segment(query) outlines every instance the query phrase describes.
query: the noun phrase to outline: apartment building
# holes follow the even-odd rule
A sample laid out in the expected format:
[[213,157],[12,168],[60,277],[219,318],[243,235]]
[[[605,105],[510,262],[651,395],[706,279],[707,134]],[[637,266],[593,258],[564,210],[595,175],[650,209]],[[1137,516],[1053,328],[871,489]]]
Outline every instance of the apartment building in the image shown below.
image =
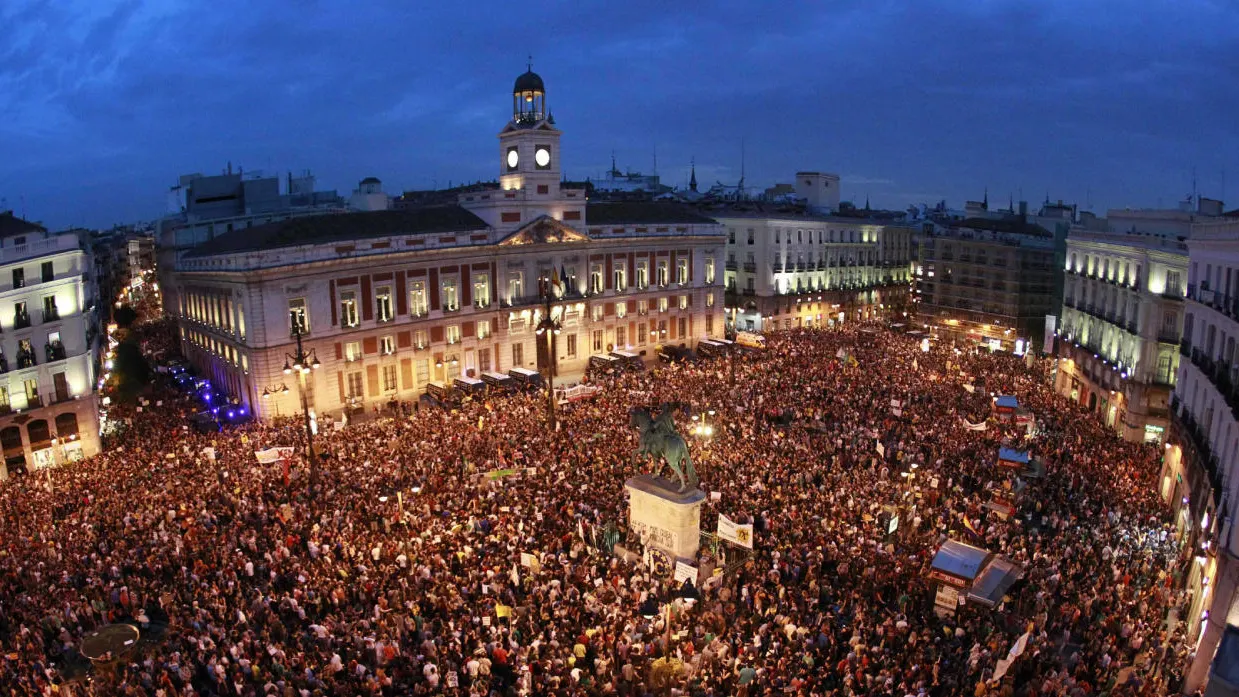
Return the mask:
[[1024,213],[995,218],[925,221],[918,237],[914,300],[918,322],[927,325],[931,334],[943,339],[1013,351],[1042,346],[1047,316],[1056,314],[1061,303],[1063,260],[1065,253],[1066,225],[1052,231],[1029,221]]
[[94,309],[96,301],[90,281],[91,264],[80,232],[51,233],[41,226],[13,216],[12,212],[0,212],[0,450],[4,450],[0,475],[5,477],[81,459],[99,452],[99,425],[95,389],[98,332]]
[[1060,313],[1056,391],[1094,412],[1126,441],[1160,443],[1165,440],[1170,424],[1169,404],[1179,364],[1178,346],[1183,326],[1188,258],[1186,242],[1177,237],[1127,231],[1093,230],[1077,227],[1069,233],[1063,304]]
[[798,327],[825,327],[851,319],[902,318],[909,309],[912,227],[894,220],[817,214],[810,207],[768,206],[747,201],[743,205],[709,212],[727,231],[725,273],[728,324],[739,330],[762,330]]

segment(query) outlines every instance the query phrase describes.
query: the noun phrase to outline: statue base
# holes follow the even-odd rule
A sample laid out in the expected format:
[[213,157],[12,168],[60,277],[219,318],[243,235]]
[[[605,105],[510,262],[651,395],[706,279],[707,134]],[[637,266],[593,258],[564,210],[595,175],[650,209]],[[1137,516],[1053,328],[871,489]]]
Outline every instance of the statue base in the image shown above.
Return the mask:
[[681,560],[692,563],[700,546],[700,511],[707,494],[696,487],[679,492],[677,482],[649,474],[643,474],[629,479],[625,484],[629,497],[629,526],[639,537],[645,546],[663,551],[674,560]]

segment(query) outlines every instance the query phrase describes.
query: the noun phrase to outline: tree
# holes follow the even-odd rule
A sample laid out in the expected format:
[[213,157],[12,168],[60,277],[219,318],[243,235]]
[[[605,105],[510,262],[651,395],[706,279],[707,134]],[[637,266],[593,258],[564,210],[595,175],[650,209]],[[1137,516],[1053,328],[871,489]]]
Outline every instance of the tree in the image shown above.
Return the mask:
[[129,338],[118,345],[113,365],[113,371],[116,382],[117,398],[122,399],[132,399],[146,387],[150,380],[150,369],[136,340]]
[[122,328],[128,328],[136,321],[138,316],[136,311],[128,305],[124,305],[115,311],[113,318],[117,325]]

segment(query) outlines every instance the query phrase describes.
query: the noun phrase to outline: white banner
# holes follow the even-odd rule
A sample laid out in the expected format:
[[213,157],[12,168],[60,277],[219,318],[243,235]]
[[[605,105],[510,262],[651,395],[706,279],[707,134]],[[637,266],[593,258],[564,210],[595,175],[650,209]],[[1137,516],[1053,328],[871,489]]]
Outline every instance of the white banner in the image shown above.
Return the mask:
[[972,431],[983,431],[987,430],[987,423],[984,421],[978,424],[970,423],[965,417],[961,417],[961,421],[966,429]]
[[1054,315],[1046,315],[1045,322],[1045,326],[1043,336],[1043,353],[1048,354],[1052,354],[1054,350],[1054,345],[1055,331],[1057,327],[1057,317]]
[[717,533],[720,538],[747,548],[753,549],[753,524],[740,525],[733,521],[723,514],[719,514]]
[[876,441],[876,450],[881,457],[885,457],[885,449],[883,443],[880,441]]
[[682,561],[677,561],[675,566],[674,579],[676,583],[682,583],[686,580],[690,580],[695,585],[697,584],[698,572],[697,568]]
[[274,447],[263,450],[255,450],[254,454],[259,464],[269,464],[290,458],[294,451],[294,447]]
[[201,453],[207,457],[208,461],[214,463],[216,460],[216,454],[215,447],[204,447]]
[[963,388],[970,393],[975,393],[975,388],[973,385],[969,384],[965,384],[964,383]]

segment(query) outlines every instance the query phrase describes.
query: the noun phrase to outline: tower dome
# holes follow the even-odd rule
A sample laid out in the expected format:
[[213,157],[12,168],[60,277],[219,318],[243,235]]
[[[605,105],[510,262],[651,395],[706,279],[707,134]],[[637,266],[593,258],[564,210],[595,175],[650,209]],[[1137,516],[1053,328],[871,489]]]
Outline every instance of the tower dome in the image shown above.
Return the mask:
[[545,90],[542,78],[531,70],[528,70],[516,79],[514,87],[514,94],[520,94],[526,92],[544,92]]
[[525,125],[532,125],[542,121],[546,117],[545,90],[543,79],[537,74],[532,71],[531,61],[527,66],[527,71],[517,77],[514,84],[513,93],[513,121],[518,124]]

